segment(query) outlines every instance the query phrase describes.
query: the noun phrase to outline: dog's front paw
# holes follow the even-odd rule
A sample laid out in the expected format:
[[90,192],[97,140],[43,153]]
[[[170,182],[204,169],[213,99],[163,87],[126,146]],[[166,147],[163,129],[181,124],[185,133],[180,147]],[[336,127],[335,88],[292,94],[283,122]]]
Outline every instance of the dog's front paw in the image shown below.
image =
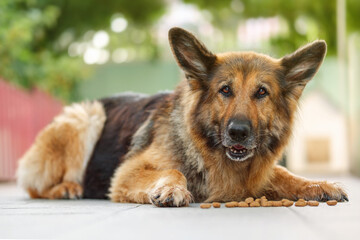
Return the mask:
[[189,204],[192,200],[192,196],[190,192],[185,188],[180,186],[163,186],[153,190],[150,195],[150,200],[155,206],[162,207],[175,207],[188,206]]
[[307,200],[312,200],[323,201],[334,200],[342,202],[343,201],[348,201],[348,197],[346,193],[343,189],[342,187],[335,183],[322,182],[318,182],[318,183],[309,184],[307,185],[303,195],[303,196],[299,198],[303,198]]
[[47,193],[47,197],[50,199],[80,199],[82,196],[83,192],[83,188],[78,183],[72,182],[63,182],[55,186]]

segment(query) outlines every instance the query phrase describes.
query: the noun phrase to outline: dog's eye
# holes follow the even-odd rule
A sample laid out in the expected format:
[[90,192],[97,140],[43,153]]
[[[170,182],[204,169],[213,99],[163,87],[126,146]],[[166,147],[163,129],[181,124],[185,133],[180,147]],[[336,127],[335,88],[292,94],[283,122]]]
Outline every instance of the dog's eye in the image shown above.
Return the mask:
[[230,87],[226,85],[227,86],[223,86],[220,90],[219,92],[225,96],[227,97],[231,95],[232,94],[231,91]]
[[268,93],[266,89],[267,88],[262,87],[261,88],[260,87],[256,93],[256,98],[257,98],[259,99],[264,97],[268,95]]

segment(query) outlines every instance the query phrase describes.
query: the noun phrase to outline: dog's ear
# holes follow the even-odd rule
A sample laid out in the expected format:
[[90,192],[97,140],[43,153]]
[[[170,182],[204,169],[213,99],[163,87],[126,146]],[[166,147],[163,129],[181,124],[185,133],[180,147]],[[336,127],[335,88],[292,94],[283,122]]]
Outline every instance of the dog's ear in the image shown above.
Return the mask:
[[194,35],[188,32],[183,29],[175,27],[169,30],[169,40],[172,51],[176,59],[179,66],[183,69],[185,73],[187,78],[193,78],[199,80],[206,80],[209,72],[216,60],[216,55],[212,54]]
[[326,53],[326,45],[325,41],[318,40],[304,46],[293,53],[282,58],[281,60],[281,64],[284,68],[285,74],[285,79],[288,92],[289,91],[297,97],[301,97],[300,96],[305,86],[313,77],[316,73],[320,66],[323,60]]

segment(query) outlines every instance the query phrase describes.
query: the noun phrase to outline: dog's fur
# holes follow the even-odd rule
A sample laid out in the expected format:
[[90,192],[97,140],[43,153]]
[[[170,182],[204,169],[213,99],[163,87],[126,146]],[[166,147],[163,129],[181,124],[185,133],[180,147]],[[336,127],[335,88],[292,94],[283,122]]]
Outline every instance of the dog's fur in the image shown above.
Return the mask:
[[186,78],[178,86],[173,93],[164,93],[149,97],[143,95],[125,94],[110,98],[70,106],[38,135],[35,143],[20,161],[18,172],[19,182],[33,198],[109,198],[115,202],[152,203],[157,206],[184,206],[192,202],[239,201],[249,196],[257,197],[263,195],[270,199],[288,198],[294,200],[301,198],[324,201],[330,199],[341,201],[347,200],[347,196],[343,189],[335,184],[324,181],[313,181],[295,176],[277,164],[290,137],[298,100],[305,86],[314,76],[322,62],[326,52],[325,41],[315,41],[280,59],[274,59],[268,56],[251,52],[234,52],[214,55],[190,33],[180,28],[172,28],[169,33],[169,42],[178,64],[185,73]]

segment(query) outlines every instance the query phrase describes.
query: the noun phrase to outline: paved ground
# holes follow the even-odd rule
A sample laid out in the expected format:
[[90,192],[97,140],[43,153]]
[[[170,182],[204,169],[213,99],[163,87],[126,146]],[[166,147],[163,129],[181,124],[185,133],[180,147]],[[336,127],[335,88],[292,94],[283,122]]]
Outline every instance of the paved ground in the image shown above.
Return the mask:
[[116,204],[108,201],[88,200],[78,200],[74,201],[64,200],[31,200],[12,183],[0,184],[0,238],[60,238],[83,239],[105,239],[109,238],[134,239],[231,239],[332,239],[360,239],[360,179],[351,177],[340,177],[332,180],[343,182],[349,192],[350,202],[331,207],[323,204],[316,208],[312,207],[299,208],[295,207],[285,208],[244,208],[228,209],[223,206],[219,209],[200,209],[198,204],[193,204],[187,208],[157,208],[150,205],[124,204]]

